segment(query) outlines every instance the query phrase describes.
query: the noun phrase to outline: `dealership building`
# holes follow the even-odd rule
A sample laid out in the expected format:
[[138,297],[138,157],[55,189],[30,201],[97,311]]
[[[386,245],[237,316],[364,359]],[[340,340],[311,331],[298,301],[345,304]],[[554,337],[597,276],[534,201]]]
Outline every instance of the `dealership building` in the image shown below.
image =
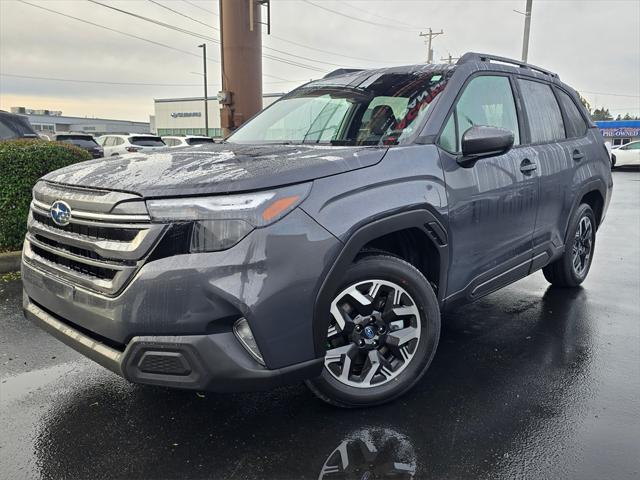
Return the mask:
[[[209,133],[205,132],[204,97],[190,97],[186,98],[174,98],[154,99],[154,114],[152,118],[152,130],[159,135],[206,135],[219,138],[224,136],[220,124],[220,106],[216,97],[211,97],[207,99],[208,111]],[[281,93],[263,94],[263,108],[274,102],[284,94]]]
[[598,121],[594,122],[600,130],[605,140],[611,142],[612,146],[623,145],[632,141],[636,141],[640,140],[640,120],[614,120],[610,121]]
[[82,117],[63,116],[61,111],[49,110],[36,110],[23,107],[12,107],[10,112],[26,117],[36,132],[47,135],[54,135],[59,133],[72,132],[82,132],[91,134],[97,136],[109,133],[150,133],[150,124],[147,122],[137,122],[133,121]]

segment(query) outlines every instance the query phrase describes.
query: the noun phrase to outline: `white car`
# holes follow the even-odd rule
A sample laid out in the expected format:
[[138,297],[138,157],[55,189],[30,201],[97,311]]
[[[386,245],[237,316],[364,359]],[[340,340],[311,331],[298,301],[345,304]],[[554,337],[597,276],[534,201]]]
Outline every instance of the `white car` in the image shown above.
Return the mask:
[[619,147],[612,150],[611,154],[612,160],[612,166],[619,167],[619,166],[636,165],[640,165],[640,141],[634,141]]
[[201,136],[192,136],[189,135],[185,136],[163,136],[162,138],[166,145],[171,148],[197,145],[215,143],[211,137]]
[[123,154],[139,152],[148,152],[168,147],[159,136],[148,134],[108,134],[98,137],[96,140],[99,145],[103,147],[104,151],[104,157],[108,157]]

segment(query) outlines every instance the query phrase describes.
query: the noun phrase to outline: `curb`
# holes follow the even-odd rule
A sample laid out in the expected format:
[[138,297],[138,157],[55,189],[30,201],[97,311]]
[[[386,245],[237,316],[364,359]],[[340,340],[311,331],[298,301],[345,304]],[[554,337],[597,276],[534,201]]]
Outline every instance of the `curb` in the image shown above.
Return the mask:
[[21,256],[21,251],[10,252],[0,253],[0,274],[12,272],[20,270]]

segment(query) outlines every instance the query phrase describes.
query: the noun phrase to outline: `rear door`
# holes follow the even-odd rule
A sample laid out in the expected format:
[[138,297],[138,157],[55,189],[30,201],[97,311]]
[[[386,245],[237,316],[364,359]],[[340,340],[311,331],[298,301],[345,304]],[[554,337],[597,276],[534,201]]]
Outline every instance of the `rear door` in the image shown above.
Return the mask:
[[[538,201],[538,176],[531,159],[531,149],[521,147],[522,126],[518,113],[512,78],[507,74],[482,73],[468,80],[449,115],[438,141],[440,147],[449,205],[450,268],[448,278],[447,301],[470,300],[486,294],[526,275],[529,271],[532,255],[532,238]],[[460,140],[464,132],[473,125],[489,125],[508,129],[514,133],[515,141],[514,148],[505,154],[479,160],[471,167],[462,167],[456,162],[461,150]]]
[[529,144],[534,151],[540,182],[540,200],[533,238],[534,257],[532,269],[540,268],[561,253],[564,245],[566,229],[581,183],[576,177],[577,169],[588,164],[590,158],[597,154],[602,156],[602,151],[593,152],[594,143],[588,136],[588,128],[579,110],[567,93],[546,82],[523,77],[517,80],[528,128],[527,136]]

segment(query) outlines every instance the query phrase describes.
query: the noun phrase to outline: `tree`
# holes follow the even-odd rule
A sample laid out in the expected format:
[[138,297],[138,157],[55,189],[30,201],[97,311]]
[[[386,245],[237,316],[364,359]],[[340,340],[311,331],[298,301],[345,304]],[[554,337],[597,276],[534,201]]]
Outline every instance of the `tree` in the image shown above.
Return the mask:
[[605,121],[612,120],[613,118],[610,113],[609,109],[604,107],[600,107],[602,108],[597,108],[592,112],[591,117],[593,121]]
[[580,94],[578,92],[578,94],[580,101],[584,107],[585,107],[589,114],[590,116],[592,113],[592,111],[590,103]]

